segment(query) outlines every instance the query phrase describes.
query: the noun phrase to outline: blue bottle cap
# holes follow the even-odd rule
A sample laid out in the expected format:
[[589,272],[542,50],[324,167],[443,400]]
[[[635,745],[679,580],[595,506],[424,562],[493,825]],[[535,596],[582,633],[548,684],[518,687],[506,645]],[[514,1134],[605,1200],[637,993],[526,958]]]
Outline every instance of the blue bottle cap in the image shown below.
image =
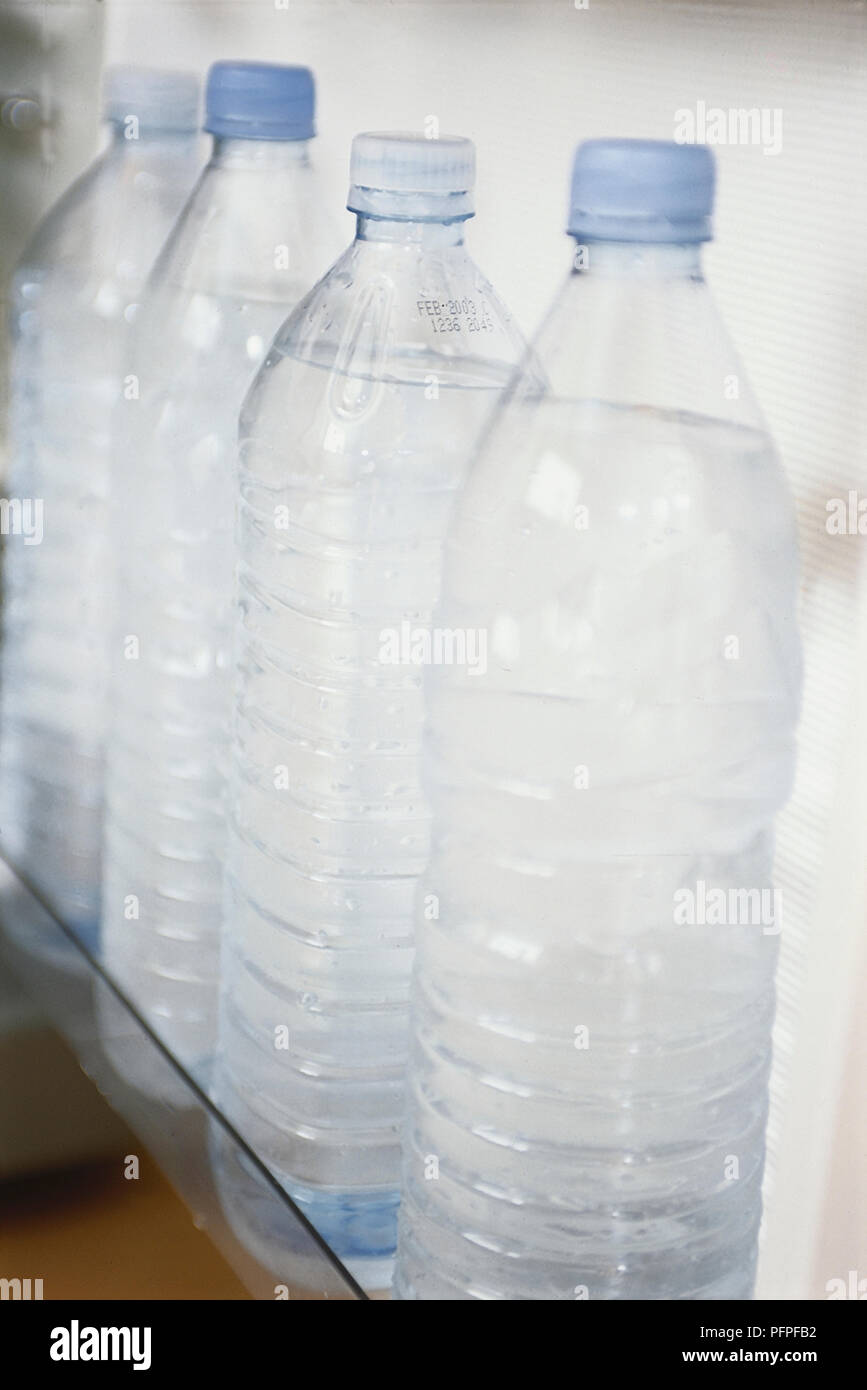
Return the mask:
[[129,65],[116,65],[107,69],[103,78],[103,115],[106,120],[121,123],[132,117],[137,118],[144,129],[193,132],[199,128],[199,79],[194,73]]
[[314,136],[315,87],[313,73],[306,67],[235,61],[221,61],[211,65],[207,81],[205,130],[219,137],[262,140],[305,140]]
[[634,242],[696,242],[710,240],[715,181],[715,160],[708,146],[661,141],[622,139],[593,139],[578,145],[573,165],[568,232],[583,239]]

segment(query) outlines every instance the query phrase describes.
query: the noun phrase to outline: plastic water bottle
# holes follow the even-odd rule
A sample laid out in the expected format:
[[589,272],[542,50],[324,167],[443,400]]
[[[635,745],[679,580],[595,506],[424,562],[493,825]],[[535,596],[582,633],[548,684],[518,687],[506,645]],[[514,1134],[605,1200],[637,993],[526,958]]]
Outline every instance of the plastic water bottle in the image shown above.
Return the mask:
[[[433,808],[432,856],[421,890],[397,1287],[400,1299],[742,1299],[751,1297],[759,1222],[775,965],[783,908],[772,887],[773,818],[790,791],[800,679],[793,510],[773,448],[703,280],[699,246],[710,237],[714,164],[707,148],[605,139],[580,146],[574,168],[569,229],[577,244],[574,266],[535,342],[546,385],[512,391],[471,468],[446,548],[440,624],[487,633],[487,670],[476,677],[450,666],[431,672],[426,777]],[[439,914],[424,921],[423,904],[434,899]]]
[[423,662],[437,657],[429,620],[437,597],[446,520],[476,437],[522,348],[509,316],[464,249],[464,223],[473,213],[474,145],[464,138],[365,133],[353,141],[349,208],[359,217],[354,243],[285,323],[245,402],[241,423],[237,714],[234,734],[224,972],[217,1094],[230,1117],[328,1241],[369,1285],[385,1277],[395,1241],[414,888],[428,852],[428,811],[418,785]]
[[145,277],[192,184],[198,165],[198,82],[193,74],[117,67],[105,74],[104,113],[111,135],[106,149],[51,210],[34,236],[13,279],[9,472],[6,483],[10,522],[5,540],[2,671],[0,679],[0,837],[4,853],[49,897],[66,922],[93,939],[98,925],[104,731],[112,587],[109,579],[107,497],[114,466],[111,425],[112,408],[121,393],[124,351]]
[[115,499],[119,620],[113,647],[113,720],[107,771],[103,911],[105,964],[168,1046],[191,1068],[204,1065],[214,1049],[222,873],[225,843],[224,784],[230,704],[229,655],[238,413],[246,390],[288,310],[328,264],[328,240],[310,156],[314,127],[314,81],[309,68],[221,61],[211,68],[207,84],[205,129],[214,136],[213,154],[150,277],[136,336],[132,395],[123,405],[131,461]]

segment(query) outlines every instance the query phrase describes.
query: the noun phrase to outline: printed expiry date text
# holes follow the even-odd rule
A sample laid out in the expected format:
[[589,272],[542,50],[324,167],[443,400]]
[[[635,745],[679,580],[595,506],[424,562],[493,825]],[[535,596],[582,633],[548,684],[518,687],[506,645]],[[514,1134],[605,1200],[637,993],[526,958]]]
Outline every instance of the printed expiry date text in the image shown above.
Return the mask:
[[442,300],[424,298],[417,301],[417,309],[420,315],[430,321],[433,331],[437,333],[476,332],[489,332],[494,330],[494,323],[485,300],[465,297],[457,299]]

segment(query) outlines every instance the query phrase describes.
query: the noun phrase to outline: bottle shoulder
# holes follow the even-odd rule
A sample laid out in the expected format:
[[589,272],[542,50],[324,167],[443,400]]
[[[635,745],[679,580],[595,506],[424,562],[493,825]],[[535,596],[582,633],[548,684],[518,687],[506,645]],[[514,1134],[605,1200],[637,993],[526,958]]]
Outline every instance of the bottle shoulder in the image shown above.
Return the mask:
[[[184,200],[196,172],[197,158],[193,144],[169,160],[155,150],[119,150],[110,146],[80,175],[44,216],[21,257],[13,277],[12,294],[20,309],[47,302],[54,295],[66,303],[93,304],[99,317],[122,312],[131,298],[136,298],[165,237]],[[109,293],[110,286],[117,286],[117,294]]]
[[16,270],[16,278],[42,271],[61,256],[67,261],[82,254],[91,242],[104,191],[111,180],[111,168],[107,150],[93,160],[73,181],[47,210],[36,227],[20,256]]
[[295,303],[307,287],[322,273],[336,249],[337,236],[319,198],[315,171],[306,164],[282,172],[278,178],[266,168],[227,168],[212,161],[203,169],[156,262],[147,282],[147,300],[165,300],[174,295],[203,295],[207,297],[286,304]]
[[[742,361],[702,275],[629,277],[584,275],[573,271],[565,280],[532,343],[536,391],[562,403],[601,403],[692,416],[766,434],[767,428]],[[534,382],[515,382],[514,397],[533,393]]]
[[401,245],[372,245],[354,241],[290,314],[277,335],[262,373],[282,375],[291,370],[293,362],[310,364],[347,375],[423,378],[427,373],[441,370],[445,381],[465,377],[471,362],[486,383],[503,386],[525,351],[524,340],[512,316],[477,265],[462,246],[431,253]]

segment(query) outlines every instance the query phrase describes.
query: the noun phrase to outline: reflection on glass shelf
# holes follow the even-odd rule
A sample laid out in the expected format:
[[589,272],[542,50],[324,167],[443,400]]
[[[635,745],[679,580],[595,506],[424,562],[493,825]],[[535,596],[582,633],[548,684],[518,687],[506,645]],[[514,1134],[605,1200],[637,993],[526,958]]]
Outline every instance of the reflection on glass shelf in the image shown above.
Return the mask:
[[[4,860],[0,859],[0,970],[17,979],[75,1051],[82,1066],[112,1107],[135,1131],[192,1212],[196,1225],[206,1232],[256,1299],[363,1299],[367,1296],[277,1183],[207,1097],[207,1076],[188,1076],[111,982],[89,950],[45,907]],[[232,1194],[228,1212],[220,1202],[220,1191]]]

